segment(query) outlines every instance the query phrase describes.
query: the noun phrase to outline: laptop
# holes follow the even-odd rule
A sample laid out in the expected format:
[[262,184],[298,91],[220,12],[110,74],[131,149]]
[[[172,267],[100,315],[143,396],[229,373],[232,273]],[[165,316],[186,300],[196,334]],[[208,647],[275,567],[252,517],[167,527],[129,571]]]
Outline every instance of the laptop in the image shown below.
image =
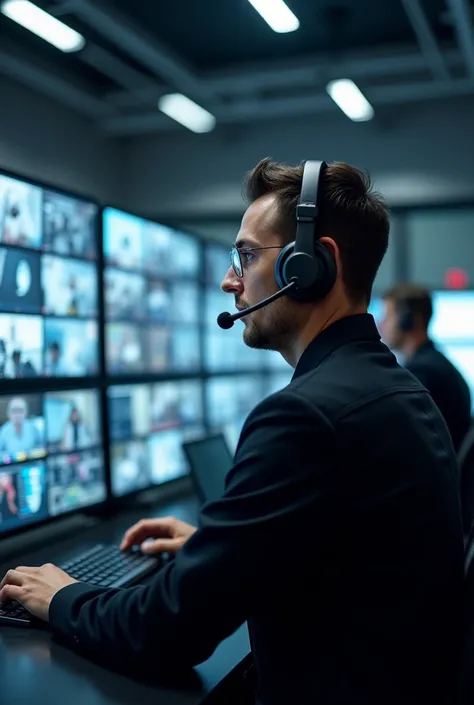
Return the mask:
[[191,476],[197,495],[203,504],[221,497],[224,493],[226,476],[233,464],[233,457],[223,434],[219,433],[196,440],[183,442],[183,448],[189,463]]

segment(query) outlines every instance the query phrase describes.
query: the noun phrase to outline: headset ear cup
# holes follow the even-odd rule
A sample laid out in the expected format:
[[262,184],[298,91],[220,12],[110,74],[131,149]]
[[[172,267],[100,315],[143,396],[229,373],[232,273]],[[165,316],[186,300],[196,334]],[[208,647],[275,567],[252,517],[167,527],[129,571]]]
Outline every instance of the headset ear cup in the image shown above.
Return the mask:
[[413,317],[410,311],[406,309],[402,309],[399,316],[399,329],[405,332],[410,332],[413,328],[414,324]]
[[285,265],[290,255],[294,252],[295,242],[293,241],[285,246],[280,252],[275,264],[274,270],[275,276],[276,281],[280,289],[285,287],[289,283],[285,277]]
[[313,262],[315,275],[313,279],[313,283],[309,286],[298,289],[294,292],[294,298],[302,302],[316,302],[324,299],[334,286],[337,276],[337,266],[333,255],[329,248],[317,241],[314,246]]

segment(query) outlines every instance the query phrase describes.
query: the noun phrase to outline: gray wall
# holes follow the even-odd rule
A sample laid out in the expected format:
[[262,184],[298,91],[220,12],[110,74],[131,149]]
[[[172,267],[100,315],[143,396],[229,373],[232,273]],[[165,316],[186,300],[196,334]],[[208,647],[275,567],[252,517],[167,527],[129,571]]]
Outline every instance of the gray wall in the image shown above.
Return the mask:
[[0,75],[0,168],[19,172],[34,179],[43,180],[58,186],[108,201],[121,200],[121,156],[122,146],[115,141],[104,139],[93,123],[52,100],[23,87]]
[[421,105],[398,106],[378,112],[375,120],[369,123],[352,123],[336,108],[333,116],[321,116],[225,128],[203,135],[195,135],[184,130],[132,139],[125,146],[125,162],[124,187],[129,208],[150,216],[226,216],[240,213],[242,208],[240,189],[244,173],[264,156],[290,161],[298,161],[310,157],[343,160],[368,168],[374,177],[377,187],[388,196],[392,205],[474,199],[474,141],[471,134],[474,121],[474,97],[441,102],[429,101]]

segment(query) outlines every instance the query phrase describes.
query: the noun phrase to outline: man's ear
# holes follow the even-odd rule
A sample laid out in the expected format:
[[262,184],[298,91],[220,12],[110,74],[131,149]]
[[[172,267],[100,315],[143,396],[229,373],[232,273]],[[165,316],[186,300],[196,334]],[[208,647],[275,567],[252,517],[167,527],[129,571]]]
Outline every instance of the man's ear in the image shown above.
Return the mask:
[[330,250],[336,262],[338,272],[341,270],[340,251],[338,246],[334,239],[325,236],[318,239],[321,243]]

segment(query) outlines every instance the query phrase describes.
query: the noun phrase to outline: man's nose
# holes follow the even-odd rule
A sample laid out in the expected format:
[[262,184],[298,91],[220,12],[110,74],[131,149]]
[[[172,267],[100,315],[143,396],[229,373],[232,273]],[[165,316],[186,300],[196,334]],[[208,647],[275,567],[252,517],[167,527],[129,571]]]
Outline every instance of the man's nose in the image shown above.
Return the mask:
[[231,293],[239,295],[243,292],[243,279],[237,276],[233,270],[232,266],[230,266],[221,285],[222,291],[226,293]]

